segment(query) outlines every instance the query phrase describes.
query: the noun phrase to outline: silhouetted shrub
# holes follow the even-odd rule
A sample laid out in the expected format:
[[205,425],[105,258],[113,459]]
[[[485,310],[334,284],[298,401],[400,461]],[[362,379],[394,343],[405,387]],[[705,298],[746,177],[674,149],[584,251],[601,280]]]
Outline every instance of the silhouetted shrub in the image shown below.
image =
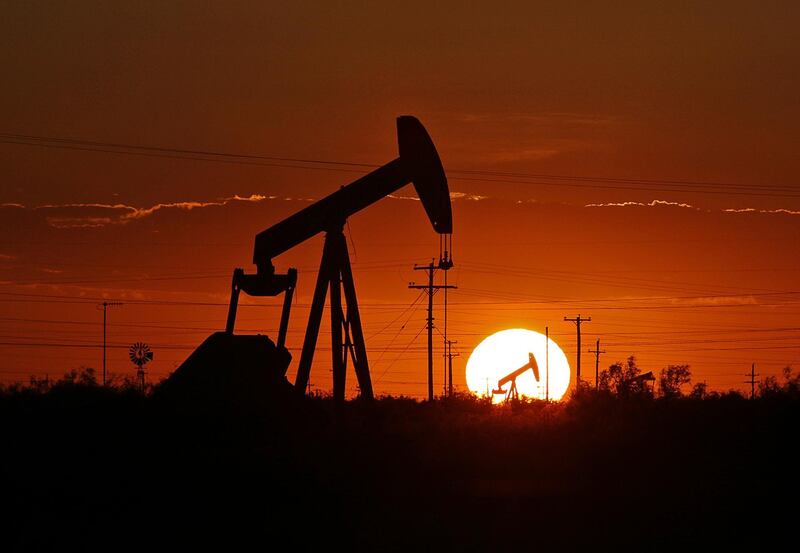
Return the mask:
[[786,366],[782,372],[782,382],[776,377],[771,375],[764,378],[758,383],[758,396],[767,399],[785,399],[796,400],[800,399],[800,374],[794,374],[793,370],[791,366]]
[[670,365],[662,369],[659,378],[659,395],[666,398],[673,398],[681,396],[681,387],[691,382],[691,372],[687,363],[681,365]]
[[619,397],[643,396],[646,397],[652,396],[652,391],[648,386],[646,382],[640,378],[641,371],[636,362],[635,356],[630,355],[625,362],[618,362],[611,365],[600,373],[598,387],[600,390],[608,392]]

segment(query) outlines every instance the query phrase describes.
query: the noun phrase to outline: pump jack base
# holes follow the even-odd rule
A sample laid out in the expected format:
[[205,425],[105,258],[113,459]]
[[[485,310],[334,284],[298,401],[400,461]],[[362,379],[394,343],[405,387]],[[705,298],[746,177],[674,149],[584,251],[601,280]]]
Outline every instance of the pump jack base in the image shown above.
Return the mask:
[[295,398],[294,388],[285,377],[292,355],[283,347],[279,348],[265,335],[239,335],[217,332],[208,337],[169,377],[159,388],[157,394],[163,399],[180,407],[205,411],[222,410],[231,411],[259,411],[267,407],[285,404]]

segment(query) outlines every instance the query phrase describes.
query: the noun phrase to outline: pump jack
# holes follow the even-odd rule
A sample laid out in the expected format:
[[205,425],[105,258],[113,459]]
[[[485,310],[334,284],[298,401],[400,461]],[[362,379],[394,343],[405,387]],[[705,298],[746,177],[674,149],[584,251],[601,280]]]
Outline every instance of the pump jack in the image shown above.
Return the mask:
[[[531,369],[537,382],[539,381],[539,372],[538,365],[533,354],[529,352],[529,362],[505,376],[499,380],[497,388],[492,391],[492,395],[499,395],[506,394],[505,401],[518,400],[519,397],[516,385],[516,379],[526,371]],[[508,391],[503,390],[501,387],[510,382],[511,385]]]
[[[372,399],[373,393],[363,332],[346,242],[343,230],[347,218],[412,182],[434,230],[440,234],[452,234],[452,213],[447,180],[436,149],[425,128],[414,116],[402,116],[397,119],[399,157],[256,235],[253,262],[256,267],[256,274],[247,274],[238,267],[233,273],[231,298],[226,327],[226,334],[233,335],[240,292],[253,296],[276,296],[285,292],[277,342],[279,350],[285,346],[292,297],[297,280],[297,270],[290,267],[286,274],[276,274],[272,259],[321,232],[325,232],[325,240],[302,351],[294,386],[301,395],[306,392],[326,297],[330,289],[333,378],[334,399],[344,400],[347,357],[352,359],[362,398]],[[342,305],[342,289],[345,297],[346,313]]]

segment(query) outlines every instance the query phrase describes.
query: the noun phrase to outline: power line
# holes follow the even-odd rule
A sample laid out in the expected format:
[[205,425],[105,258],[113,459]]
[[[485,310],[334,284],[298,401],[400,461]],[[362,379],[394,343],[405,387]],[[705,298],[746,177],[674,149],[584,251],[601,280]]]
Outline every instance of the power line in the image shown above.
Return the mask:
[[200,161],[249,166],[255,166],[294,169],[356,173],[363,174],[365,170],[339,168],[335,167],[290,165],[289,163],[252,161],[241,159],[229,159],[186,155],[143,151],[114,149],[95,147],[84,147],[76,145],[35,143],[11,140],[0,140],[0,143],[44,147],[78,151],[106,153],[134,156]]
[[[699,194],[762,196],[798,198],[795,187],[695,180],[628,178],[598,176],[503,172],[487,170],[450,169],[448,173],[467,175],[452,177],[457,180],[596,189],[609,189],[656,192],[679,192]],[[365,172],[379,165],[346,161],[249,154],[180,148],[172,148],[58,137],[52,137],[7,133],[0,133],[0,143],[127,155],[133,155],[248,165],[255,165],[294,169],[354,172]],[[554,180],[558,182],[547,182],[540,179]]]
[[[102,343],[74,343],[52,342],[22,342],[0,341],[0,346],[29,347],[60,347],[69,348],[100,349],[103,347]],[[159,349],[182,350],[192,350],[196,349],[196,345],[186,344],[153,344],[153,347],[158,347]],[[421,346],[417,349],[410,349],[410,343],[408,347],[402,348],[392,348],[387,351],[403,353],[410,350],[422,353],[427,351],[425,347]],[[129,349],[130,345],[119,343],[117,344],[107,344],[107,349]],[[322,351],[331,351],[332,347],[318,347],[317,350]],[[301,347],[289,347],[285,349],[292,351],[301,351]],[[419,335],[418,333],[415,338]]]
[[207,274],[180,275],[158,276],[148,276],[124,278],[95,279],[85,280],[87,279],[71,280],[47,279],[27,279],[24,281],[26,285],[33,284],[65,284],[69,285],[80,284],[94,284],[131,282],[168,281],[189,280],[216,279],[231,276],[226,273],[220,272],[219,273]]
[[767,193],[757,192],[713,190],[669,188],[638,187],[634,186],[617,186],[598,184],[585,184],[565,182],[549,182],[526,180],[456,177],[452,180],[499,183],[514,184],[528,184],[540,186],[565,187],[585,189],[601,189],[654,192],[685,193],[715,195],[730,195],[753,196],[775,197],[788,198],[800,198],[800,194]]
[[[661,280],[621,276],[609,274],[607,275],[603,272],[587,272],[580,275],[575,275],[570,271],[560,271],[542,268],[496,265],[481,263],[464,262],[463,266],[471,268],[471,272],[475,272],[523,277],[534,277],[538,279],[555,280],[559,282],[567,281],[581,282],[626,288],[656,289],[678,291],[712,290],[712,293],[720,293],[723,289],[742,290],[742,286],[729,286],[718,284],[711,286],[705,283],[696,283],[671,280],[667,282]],[[781,292],[781,290],[748,288],[757,292]]]
[[[75,303],[95,303],[99,301],[106,301],[106,298],[99,297],[56,294],[42,294],[15,292],[4,292],[0,291],[0,295],[28,298],[39,298],[76,300]],[[159,300],[133,299],[123,298],[127,304],[148,305],[175,305],[198,306],[228,306],[228,303],[216,302],[207,302],[180,300]],[[377,308],[407,308],[407,304],[395,303],[366,303],[359,305]],[[250,303],[241,305],[244,307],[281,308],[280,304],[269,304]],[[310,304],[296,303],[295,306],[300,307],[310,307]]]
[[[653,184],[703,186],[725,188],[751,188],[762,187],[759,185],[752,185],[741,183],[695,180],[678,180],[608,177],[604,177],[580,175],[570,175],[535,173],[507,172],[480,170],[459,170],[458,172],[469,174],[475,174],[525,178],[542,178],[558,180],[569,180],[640,184]],[[768,188],[778,190],[795,191],[796,188],[789,186],[771,186]]]
[[412,343],[416,340],[427,327],[425,324],[400,352],[396,358],[385,368],[383,372],[376,380],[376,385],[381,379],[401,356],[410,348]]
[[[624,342],[614,342],[605,344],[618,348],[633,348],[667,346],[698,345],[714,345],[731,343],[742,344],[747,341],[755,345],[746,345],[739,349],[749,349],[759,344],[766,344],[776,341],[784,342],[788,339],[795,339],[800,340],[798,336],[768,336],[759,338],[708,339],[670,341]],[[40,340],[42,336],[0,334],[0,338],[19,340]],[[394,340],[402,331],[413,316],[416,311],[413,311],[394,336],[384,348],[386,350],[390,349]],[[219,329],[211,327],[193,328],[185,334],[192,335],[199,333],[212,332]],[[95,344],[94,340],[69,337],[58,337],[56,339]],[[116,326],[151,328],[161,328],[174,329],[180,327],[158,327],[146,325],[131,325],[120,324]],[[460,332],[459,334],[467,336],[485,336],[485,332]],[[692,351],[692,348],[678,348],[672,351]],[[250,329],[246,332],[255,333],[260,332],[264,329]],[[373,340],[380,334],[376,333],[368,339]],[[87,333],[79,336],[92,336]],[[433,328],[442,336],[438,329]],[[595,354],[594,350],[588,351]],[[791,348],[796,346],[785,346]],[[606,353],[604,350],[599,353]]]
[[[393,345],[396,340],[415,314],[418,306],[417,304],[424,294],[424,292],[421,292],[409,307],[409,309],[403,312],[400,317],[398,317],[383,329],[384,330],[396,321],[406,313],[409,313],[408,317],[402,325],[398,329],[387,345],[380,353],[374,364],[376,366]],[[393,365],[394,361],[387,366],[387,367],[375,381],[377,383],[385,375],[389,368]],[[416,335],[406,347],[406,350],[408,348],[416,337]]]
[[[523,305],[546,304],[566,304],[604,302],[624,302],[666,300],[709,300],[722,298],[731,299],[741,298],[746,299],[760,297],[800,295],[800,291],[776,291],[774,292],[760,292],[740,294],[711,294],[680,296],[659,296],[624,298],[614,297],[581,299],[577,298],[568,298],[541,300],[526,300],[495,302],[451,302],[450,305],[484,305],[488,306],[516,304]],[[84,303],[93,303],[106,300],[101,297],[80,296],[59,294],[41,294],[17,292],[0,292],[0,295],[31,298],[69,299],[80,300]],[[205,302],[178,300],[125,299],[126,303],[148,305],[228,306],[228,304],[220,302]],[[743,307],[774,306],[770,304],[725,304],[684,306],[671,304],[664,305],[620,307],[610,306],[598,306],[597,309],[660,308],[693,308],[727,306],[733,305]],[[407,308],[407,304],[393,303],[366,303],[371,307],[401,308]],[[243,304],[252,307],[282,307],[278,304]],[[300,307],[309,307],[311,304],[296,304]],[[799,302],[783,302],[787,305],[793,305]]]
[[351,162],[298,158],[282,157],[203,150],[185,149],[160,147],[85,140],[69,138],[47,137],[41,136],[0,133],[0,137],[7,139],[20,140],[28,140],[37,142],[50,142],[123,149],[128,149],[167,153],[174,153],[207,156],[276,161],[354,166],[369,168],[377,168],[378,164],[368,164]]
[[[370,339],[383,332],[389,328],[401,318],[410,310],[414,308],[419,301],[424,295],[424,291],[420,291],[417,297],[409,304],[407,308],[400,313],[400,314],[378,331],[374,333],[366,339]],[[402,330],[405,326],[405,322],[400,328]]]

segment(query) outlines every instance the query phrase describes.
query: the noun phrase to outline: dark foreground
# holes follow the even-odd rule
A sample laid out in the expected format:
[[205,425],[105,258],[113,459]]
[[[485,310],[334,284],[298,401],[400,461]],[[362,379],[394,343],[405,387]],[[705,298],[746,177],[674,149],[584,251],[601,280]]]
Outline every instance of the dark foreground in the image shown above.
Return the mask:
[[75,385],[41,394],[30,392],[5,393],[0,399],[2,501],[5,508],[0,548],[6,551],[175,550],[215,547],[224,550],[342,548],[357,550],[556,550],[599,549],[671,550],[679,547],[787,544],[796,542],[798,476],[797,442],[800,414],[799,401],[781,397],[751,402],[734,395],[702,400],[622,400],[592,395],[560,405],[537,403],[498,409],[467,398],[429,404],[387,399],[368,404],[354,401],[337,409],[328,399],[308,399],[246,412],[231,410],[199,413],[131,393]]

